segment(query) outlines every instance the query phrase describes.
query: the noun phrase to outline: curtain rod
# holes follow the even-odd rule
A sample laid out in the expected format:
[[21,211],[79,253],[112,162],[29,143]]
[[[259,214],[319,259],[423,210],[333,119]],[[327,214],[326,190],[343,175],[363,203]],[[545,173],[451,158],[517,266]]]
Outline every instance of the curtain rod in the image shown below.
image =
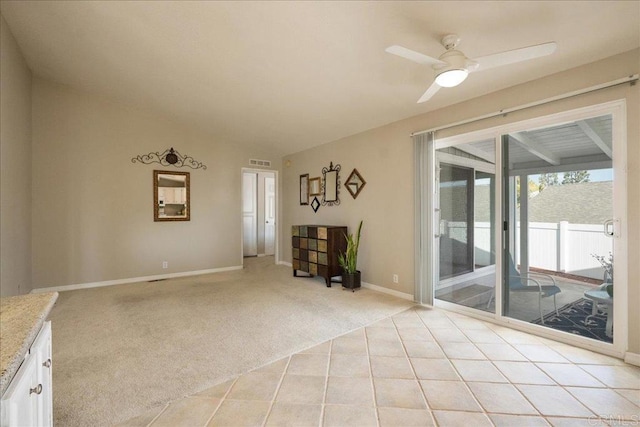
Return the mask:
[[631,82],[633,84],[640,78],[639,74],[633,74],[633,75],[597,85],[563,94],[511,108],[504,109],[499,111],[449,124],[422,131],[411,133],[411,137],[431,132],[433,132],[458,126],[495,117],[537,106],[572,97],[623,84]]

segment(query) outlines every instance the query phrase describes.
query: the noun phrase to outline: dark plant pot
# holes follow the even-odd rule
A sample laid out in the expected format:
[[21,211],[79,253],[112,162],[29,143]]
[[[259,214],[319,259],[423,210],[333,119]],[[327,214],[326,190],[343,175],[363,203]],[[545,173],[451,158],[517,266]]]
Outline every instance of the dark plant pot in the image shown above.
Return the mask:
[[354,273],[350,273],[342,272],[342,286],[353,291],[357,288],[360,288],[361,284],[361,271],[357,271]]

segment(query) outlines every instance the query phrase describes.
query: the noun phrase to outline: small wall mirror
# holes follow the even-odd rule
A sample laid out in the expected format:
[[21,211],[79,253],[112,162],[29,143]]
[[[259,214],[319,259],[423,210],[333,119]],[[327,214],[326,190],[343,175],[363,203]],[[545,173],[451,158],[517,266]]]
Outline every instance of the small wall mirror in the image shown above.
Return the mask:
[[320,177],[316,177],[309,180],[309,194],[310,196],[314,196],[321,195],[321,190]]
[[190,221],[190,176],[189,172],[174,172],[154,170],[153,174],[154,196],[154,221]]
[[340,165],[335,165],[335,167],[331,161],[329,168],[323,168],[322,172],[324,177],[323,182],[324,186],[323,199],[322,204],[324,205],[329,204],[330,206],[335,204],[339,204],[339,188],[340,184],[339,177]]

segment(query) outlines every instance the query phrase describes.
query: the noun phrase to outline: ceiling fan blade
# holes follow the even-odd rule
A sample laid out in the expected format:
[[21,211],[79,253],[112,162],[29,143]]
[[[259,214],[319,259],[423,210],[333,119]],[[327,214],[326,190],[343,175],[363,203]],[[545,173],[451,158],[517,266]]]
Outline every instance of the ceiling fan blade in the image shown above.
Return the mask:
[[417,102],[417,103],[421,103],[425,102],[431,98],[440,88],[440,86],[434,81],[432,84]]
[[525,61],[552,54],[556,49],[557,45],[554,41],[542,44],[503,52],[477,58],[473,58],[479,65],[476,71],[481,71],[518,62]]
[[386,52],[393,54],[412,61],[421,64],[431,65],[442,64],[447,64],[444,62],[439,60],[420,53],[397,45],[393,45],[385,49]]

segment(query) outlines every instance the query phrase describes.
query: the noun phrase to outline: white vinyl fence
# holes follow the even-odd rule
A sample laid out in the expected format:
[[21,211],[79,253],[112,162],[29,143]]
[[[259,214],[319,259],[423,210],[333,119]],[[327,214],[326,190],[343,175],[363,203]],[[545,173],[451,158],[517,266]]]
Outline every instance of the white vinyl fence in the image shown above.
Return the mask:
[[[563,221],[559,223],[529,223],[529,261],[530,267],[572,274],[597,279],[603,279],[604,271],[600,264],[591,254],[601,255],[608,259],[609,253],[613,251],[613,240],[603,234],[603,224],[573,224]],[[475,265],[489,265],[490,248],[490,235],[491,231],[489,222],[476,222],[474,238],[475,242]],[[462,243],[466,243],[466,223],[441,221],[441,231],[447,236]],[[520,232],[519,225],[516,234],[516,251],[518,252]],[[520,264],[519,253],[516,254],[516,263]]]

